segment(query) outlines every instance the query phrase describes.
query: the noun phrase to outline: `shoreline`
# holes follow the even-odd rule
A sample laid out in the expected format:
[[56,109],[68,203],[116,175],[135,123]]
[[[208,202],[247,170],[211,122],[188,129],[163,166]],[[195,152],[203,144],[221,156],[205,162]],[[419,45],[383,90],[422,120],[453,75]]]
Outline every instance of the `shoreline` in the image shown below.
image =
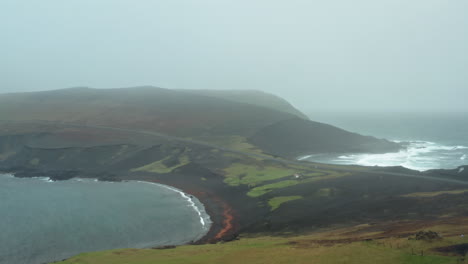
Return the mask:
[[[190,205],[199,216],[200,222],[202,226],[206,229],[207,224],[208,226],[208,231],[212,223],[211,219],[207,212],[206,212],[204,204],[199,201],[195,196],[191,195],[187,196],[186,193],[181,190],[171,186],[158,183],[154,182],[142,181],[135,180],[135,182],[156,185],[173,191],[181,195],[184,199],[188,201]],[[194,197],[199,202],[201,206],[203,206],[202,210],[201,211],[198,205],[193,201]],[[203,213],[205,213],[206,217],[206,218],[203,217]],[[132,182],[130,181],[123,181],[126,182]]]
[[237,236],[236,214],[233,208],[226,202],[213,192],[209,192],[202,190],[197,190],[178,184],[170,184],[161,181],[144,179],[136,180],[138,181],[160,185],[167,188],[179,190],[184,193],[194,197],[203,205],[206,213],[211,221],[211,224],[206,234],[197,240],[186,244],[196,244],[198,245],[210,243],[216,243],[222,241],[230,241],[236,238]]

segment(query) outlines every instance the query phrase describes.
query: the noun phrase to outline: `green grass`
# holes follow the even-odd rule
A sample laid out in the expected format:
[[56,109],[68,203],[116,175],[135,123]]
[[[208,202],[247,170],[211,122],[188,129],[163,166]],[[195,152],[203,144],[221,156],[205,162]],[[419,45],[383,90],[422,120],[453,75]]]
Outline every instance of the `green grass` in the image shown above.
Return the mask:
[[437,264],[456,263],[451,259],[446,257],[440,256],[421,256],[406,254],[401,257],[401,258],[399,263],[406,264]]
[[269,206],[271,207],[271,211],[273,211],[280,207],[283,203],[290,201],[301,199],[304,198],[301,196],[279,196],[281,197],[277,197],[271,198],[268,202]]
[[[251,197],[259,197],[276,189],[280,189],[300,184],[302,184],[349,175],[346,173],[338,172],[334,171],[306,169],[301,166],[292,166],[288,167],[279,165],[266,165],[263,163],[258,161],[253,164],[234,163],[224,169],[225,177],[224,182],[231,186],[247,185],[251,188],[247,195]],[[280,181],[265,184],[266,182],[278,180]],[[293,174],[300,174],[297,178]]]
[[267,181],[278,179],[293,175],[296,171],[292,169],[287,169],[279,167],[271,166],[261,166],[246,164],[237,163],[233,163],[232,165],[224,169],[226,178],[225,181],[228,185],[237,186],[241,184],[246,185],[254,186],[260,183]]
[[171,172],[175,169],[188,164],[190,163],[190,158],[186,155],[180,155],[178,158],[179,163],[171,167],[167,167],[164,163],[168,159],[172,158],[171,156],[167,157],[166,158],[135,169],[132,169],[132,171],[142,171],[156,173],[162,174]]
[[282,181],[257,187],[254,188],[250,190],[247,194],[248,196],[253,197],[258,197],[270,192],[276,189],[287,188],[285,187],[293,186],[299,184],[299,181],[295,180],[284,180],[286,181]]
[[[182,246],[172,249],[157,250],[153,249],[122,249],[81,254],[77,256],[60,263],[65,264],[152,264],[156,263],[173,264],[213,264],[217,263],[230,264],[246,263],[253,264],[262,264],[266,263],[273,264],[307,264],[311,263],[318,264],[400,264],[457,264],[457,258],[433,255],[419,256],[409,254],[403,249],[399,249],[369,242],[357,242],[341,244],[327,245],[307,242],[307,236],[286,238],[274,237],[240,238],[240,240],[227,243],[215,244]],[[292,240],[296,244],[291,244]]]

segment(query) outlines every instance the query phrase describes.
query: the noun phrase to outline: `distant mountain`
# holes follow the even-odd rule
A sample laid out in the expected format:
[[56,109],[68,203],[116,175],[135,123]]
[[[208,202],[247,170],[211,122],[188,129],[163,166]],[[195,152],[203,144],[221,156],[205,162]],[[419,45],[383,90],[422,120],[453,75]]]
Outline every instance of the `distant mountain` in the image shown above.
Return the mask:
[[[0,95],[0,121],[42,121],[63,122],[93,126],[104,126],[138,130],[154,131],[174,136],[201,139],[240,137],[246,140],[265,151],[282,156],[288,156],[313,152],[385,152],[397,149],[398,145],[385,140],[381,140],[348,132],[329,125],[320,124],[301,117],[301,113],[283,100],[269,94],[255,91],[198,91],[172,90],[146,86],[142,87],[110,89],[73,88],[60,90]],[[217,144],[224,144],[218,140]]]
[[219,98],[235,102],[245,103],[253,105],[260,106],[279,111],[292,114],[304,119],[308,120],[309,118],[307,116],[297,109],[287,101],[282,98],[266,92],[255,90],[180,90],[183,91]]

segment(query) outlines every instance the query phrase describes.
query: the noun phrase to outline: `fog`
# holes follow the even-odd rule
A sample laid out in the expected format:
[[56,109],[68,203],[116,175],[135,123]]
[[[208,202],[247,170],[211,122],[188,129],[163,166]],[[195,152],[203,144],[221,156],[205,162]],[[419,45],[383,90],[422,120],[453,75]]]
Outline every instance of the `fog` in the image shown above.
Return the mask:
[[135,0],[45,0],[41,1],[1,0],[0,5],[0,93],[57,89],[76,86],[103,88],[151,85],[167,88],[202,89],[258,89],[281,96],[302,110],[313,111],[468,111],[468,51],[468,21],[466,0],[367,0],[287,1],[257,0],[251,1],[207,0]]

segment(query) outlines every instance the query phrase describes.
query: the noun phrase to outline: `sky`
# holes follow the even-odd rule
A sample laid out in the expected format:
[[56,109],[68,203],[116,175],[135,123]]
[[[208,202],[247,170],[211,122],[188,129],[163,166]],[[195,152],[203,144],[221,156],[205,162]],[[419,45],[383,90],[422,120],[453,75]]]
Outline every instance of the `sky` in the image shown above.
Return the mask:
[[261,90],[281,96],[303,111],[468,111],[468,0],[324,0],[318,1],[302,0],[85,0],[0,0],[0,93],[46,90],[80,86],[111,88],[150,85],[166,88],[205,89],[252,89]]

